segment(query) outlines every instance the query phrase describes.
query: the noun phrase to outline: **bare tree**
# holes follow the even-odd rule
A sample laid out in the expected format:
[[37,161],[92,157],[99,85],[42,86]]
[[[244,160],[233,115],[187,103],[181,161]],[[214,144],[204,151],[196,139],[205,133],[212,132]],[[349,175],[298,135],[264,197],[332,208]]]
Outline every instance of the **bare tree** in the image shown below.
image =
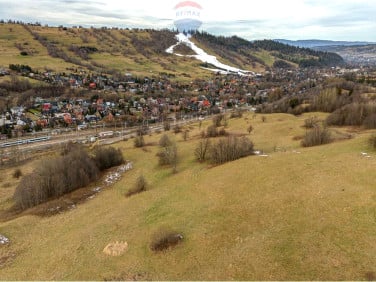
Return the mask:
[[161,148],[160,152],[156,153],[159,159],[159,163],[161,166],[168,165],[172,166],[173,170],[173,173],[176,173],[177,171],[178,156],[176,143],[170,140],[167,135],[163,135],[160,140],[159,143],[161,147]]
[[198,161],[203,162],[207,160],[208,153],[211,145],[210,140],[209,138],[205,138],[199,142],[195,150],[195,155]]

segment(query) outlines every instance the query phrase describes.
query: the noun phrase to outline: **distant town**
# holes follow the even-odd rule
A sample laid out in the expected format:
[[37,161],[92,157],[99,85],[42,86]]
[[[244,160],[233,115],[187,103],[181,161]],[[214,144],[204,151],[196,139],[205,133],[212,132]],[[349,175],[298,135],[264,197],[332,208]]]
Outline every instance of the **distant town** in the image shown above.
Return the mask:
[[[366,81],[376,84],[376,72],[370,68],[347,69],[343,68],[313,69],[276,69],[262,73],[243,76],[234,74],[224,75],[216,74],[209,80],[197,80],[184,84],[172,81],[167,74],[161,74],[157,77],[134,77],[131,73],[127,73],[122,77],[117,77],[100,74],[94,74],[78,69],[70,70],[64,73],[47,72],[33,72],[30,67],[10,65],[10,68],[0,68],[0,76],[9,76],[16,86],[24,84],[25,90],[20,104],[7,105],[1,109],[0,124],[1,131],[0,140],[25,136],[34,132],[53,129],[68,128],[79,130],[87,129],[91,125],[101,126],[105,124],[129,127],[146,123],[162,122],[167,120],[180,119],[204,116],[246,106],[258,110],[259,105],[272,100],[278,95],[290,97],[303,97],[307,90],[320,86],[322,82],[329,78],[342,77],[359,81]],[[32,87],[28,78],[41,82],[44,86]],[[0,88],[7,88],[6,82],[2,82]],[[48,98],[42,97],[46,90]],[[55,93],[54,98],[49,97],[51,93]],[[69,95],[69,93],[78,93],[79,95]]]

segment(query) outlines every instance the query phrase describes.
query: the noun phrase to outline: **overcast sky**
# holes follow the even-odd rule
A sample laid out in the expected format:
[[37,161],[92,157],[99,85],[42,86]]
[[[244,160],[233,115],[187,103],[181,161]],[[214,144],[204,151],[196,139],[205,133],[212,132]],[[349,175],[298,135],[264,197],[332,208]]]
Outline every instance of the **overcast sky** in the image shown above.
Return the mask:
[[[259,39],[273,39],[280,38],[296,40],[301,39],[319,39],[376,42],[376,0],[232,0],[224,2],[216,0],[196,0],[203,7],[201,18],[204,23],[201,29],[213,34],[227,36],[236,35],[250,40]],[[12,19],[33,22],[37,21],[43,24],[56,25],[74,25],[93,26],[155,28],[173,28],[174,12],[173,7],[180,1],[174,0],[84,0],[0,0],[0,19]]]

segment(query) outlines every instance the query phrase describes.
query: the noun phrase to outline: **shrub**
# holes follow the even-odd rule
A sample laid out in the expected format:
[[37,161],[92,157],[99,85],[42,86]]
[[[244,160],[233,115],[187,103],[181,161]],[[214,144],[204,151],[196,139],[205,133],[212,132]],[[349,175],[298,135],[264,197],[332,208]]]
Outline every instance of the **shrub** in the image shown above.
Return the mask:
[[108,148],[103,147],[99,147],[95,152],[95,155],[94,159],[97,166],[101,171],[116,166],[118,166],[124,163],[124,159],[122,153],[120,149],[116,149],[112,147],[106,147]]
[[230,118],[242,118],[243,114],[243,110],[237,109],[231,113]]
[[314,126],[318,126],[319,120],[316,116],[311,116],[313,117],[310,117],[306,119],[305,119],[304,123],[304,127],[307,128],[311,128],[309,129],[316,127]]
[[159,141],[159,145],[162,147],[166,147],[171,146],[173,142],[172,142],[168,136],[169,135],[164,134],[160,139]]
[[151,250],[156,252],[165,250],[172,247],[176,245],[183,240],[183,235],[167,227],[162,227],[154,233],[152,234],[151,239],[150,248]]
[[213,125],[216,127],[220,127],[222,124],[222,122],[225,122],[225,116],[223,114],[219,114],[219,115],[214,116],[212,122],[213,120]]
[[14,172],[13,175],[14,178],[18,179],[22,176],[22,172],[21,169],[17,168]]
[[202,138],[209,138],[221,136],[225,136],[228,135],[228,134],[225,129],[225,128],[218,129],[215,125],[211,125],[207,128],[206,133],[204,132],[201,133]]
[[376,134],[373,134],[369,139],[369,143],[372,148],[375,149],[376,149]]
[[206,135],[204,136],[209,137],[217,137],[218,135],[218,130],[216,125],[211,125],[207,128]]
[[143,175],[142,175],[138,177],[135,184],[133,188],[131,189],[126,193],[126,197],[129,197],[136,194],[146,191],[147,185],[146,179],[145,179]]
[[157,155],[159,159],[159,163],[161,166],[168,165],[173,165],[176,163],[177,159],[177,148],[176,144],[172,144],[172,145],[164,147],[161,150]]
[[142,135],[138,135],[134,140],[134,147],[139,148],[144,147],[145,145],[144,137]]
[[321,145],[326,144],[331,142],[332,140],[330,132],[327,128],[323,128],[319,126],[317,126],[312,129],[306,132],[306,133],[301,143],[303,147],[308,147]]
[[240,137],[230,136],[222,139],[217,142],[217,143],[210,147],[210,159],[213,164],[221,164],[251,155],[253,152],[254,145],[249,139],[245,137]]

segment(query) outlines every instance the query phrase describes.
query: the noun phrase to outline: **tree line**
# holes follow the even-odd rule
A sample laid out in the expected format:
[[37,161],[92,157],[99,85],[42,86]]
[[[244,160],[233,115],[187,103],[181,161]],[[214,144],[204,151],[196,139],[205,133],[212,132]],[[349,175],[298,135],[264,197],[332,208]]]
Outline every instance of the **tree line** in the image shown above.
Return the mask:
[[23,176],[13,195],[16,209],[24,210],[30,208],[78,189],[86,186],[99,178],[99,172],[114,166],[120,165],[124,163],[124,159],[121,151],[112,147],[104,148],[98,148],[92,157],[83,147],[69,143],[62,151],[61,156],[41,161],[31,174]]

